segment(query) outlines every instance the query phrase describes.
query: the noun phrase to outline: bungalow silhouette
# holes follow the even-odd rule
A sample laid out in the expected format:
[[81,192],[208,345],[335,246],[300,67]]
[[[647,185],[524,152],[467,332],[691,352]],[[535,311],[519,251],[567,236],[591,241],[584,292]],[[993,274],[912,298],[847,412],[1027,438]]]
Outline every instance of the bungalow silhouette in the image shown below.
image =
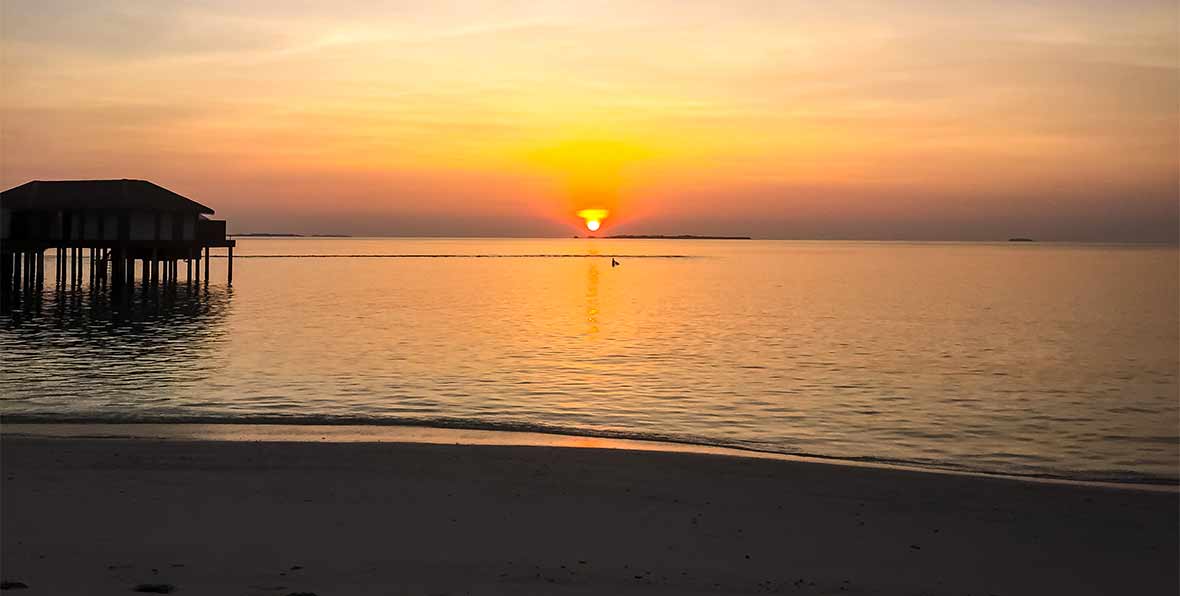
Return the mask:
[[177,284],[180,260],[186,263],[186,281],[200,280],[200,258],[204,256],[205,278],[208,282],[210,248],[227,247],[229,259],[227,280],[232,282],[232,258],[235,241],[226,237],[226,221],[209,219],[214,209],[148,181],[123,179],[119,180],[34,181],[0,192],[0,286],[7,292],[42,285],[44,278],[45,251],[56,251],[57,283],[79,287],[87,275],[92,286],[110,283],[113,291],[135,285],[136,260],[142,263],[141,281],[145,284]]

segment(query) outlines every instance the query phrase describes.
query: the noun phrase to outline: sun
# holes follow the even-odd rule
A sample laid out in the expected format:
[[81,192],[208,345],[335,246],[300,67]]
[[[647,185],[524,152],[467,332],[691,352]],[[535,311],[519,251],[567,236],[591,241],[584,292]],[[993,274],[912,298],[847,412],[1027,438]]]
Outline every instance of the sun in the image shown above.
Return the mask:
[[609,210],[600,208],[581,209],[576,215],[585,220],[585,225],[588,230],[592,232],[598,231],[602,225],[602,221],[609,215]]

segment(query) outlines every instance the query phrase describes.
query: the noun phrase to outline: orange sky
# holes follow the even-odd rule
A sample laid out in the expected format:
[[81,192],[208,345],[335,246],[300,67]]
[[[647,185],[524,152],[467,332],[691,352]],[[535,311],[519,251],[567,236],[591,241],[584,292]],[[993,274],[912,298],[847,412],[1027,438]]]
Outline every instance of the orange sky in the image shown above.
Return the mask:
[[609,208],[602,232],[736,234],[790,238],[1000,239],[1012,236],[1093,240],[1176,240],[1180,226],[1180,114],[1180,15],[1174,1],[964,2],[578,2],[564,7],[508,2],[390,4],[345,0],[330,3],[90,2],[74,1],[5,2],[0,7],[0,184],[6,188],[37,178],[147,178],[210,205],[231,222],[231,230],[407,235],[566,235],[580,231],[577,209]]

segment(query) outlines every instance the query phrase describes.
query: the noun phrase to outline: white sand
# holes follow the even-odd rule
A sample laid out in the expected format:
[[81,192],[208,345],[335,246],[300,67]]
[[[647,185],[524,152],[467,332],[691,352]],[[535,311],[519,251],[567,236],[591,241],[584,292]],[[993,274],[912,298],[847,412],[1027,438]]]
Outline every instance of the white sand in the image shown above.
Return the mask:
[[3,468],[0,570],[4,581],[21,581],[30,587],[11,594],[129,594],[138,583],[168,583],[180,594],[632,594],[1116,594],[1177,594],[1178,586],[1178,494],[1028,483],[1009,480],[706,455],[571,448],[351,443],[211,442],[167,440],[8,438],[0,441],[0,462]]

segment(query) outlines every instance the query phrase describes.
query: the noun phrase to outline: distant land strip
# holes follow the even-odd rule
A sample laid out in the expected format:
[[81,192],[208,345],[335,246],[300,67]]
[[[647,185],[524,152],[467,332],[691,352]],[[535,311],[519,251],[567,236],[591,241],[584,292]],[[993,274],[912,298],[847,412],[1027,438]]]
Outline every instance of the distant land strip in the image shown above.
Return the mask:
[[[494,258],[501,259],[524,258],[601,258],[630,259],[673,259],[694,258],[690,255],[670,254],[645,254],[641,255],[631,254],[609,253],[611,254],[301,254],[283,255],[279,254],[269,255],[235,255],[235,259],[266,258],[282,259],[301,258]],[[225,255],[212,255],[213,258],[225,258]]]
[[283,238],[288,237],[303,237],[326,238],[351,238],[351,235],[341,234],[307,234],[285,233],[239,233],[237,234],[229,234],[228,237],[279,237]]
[[606,237],[610,239],[660,239],[683,240],[751,240],[753,237],[745,236],[719,236],[697,235],[613,235]]
[[[626,235],[613,235],[603,237],[609,239],[658,239],[681,240],[752,240],[751,236],[721,236],[699,235],[662,235],[642,234],[636,235],[628,234]],[[239,233],[237,234],[229,234],[230,237],[290,238],[352,238],[353,236],[345,234],[308,234],[286,233]],[[597,238],[594,236],[585,236],[589,239]],[[580,235],[574,238],[582,238]]]

